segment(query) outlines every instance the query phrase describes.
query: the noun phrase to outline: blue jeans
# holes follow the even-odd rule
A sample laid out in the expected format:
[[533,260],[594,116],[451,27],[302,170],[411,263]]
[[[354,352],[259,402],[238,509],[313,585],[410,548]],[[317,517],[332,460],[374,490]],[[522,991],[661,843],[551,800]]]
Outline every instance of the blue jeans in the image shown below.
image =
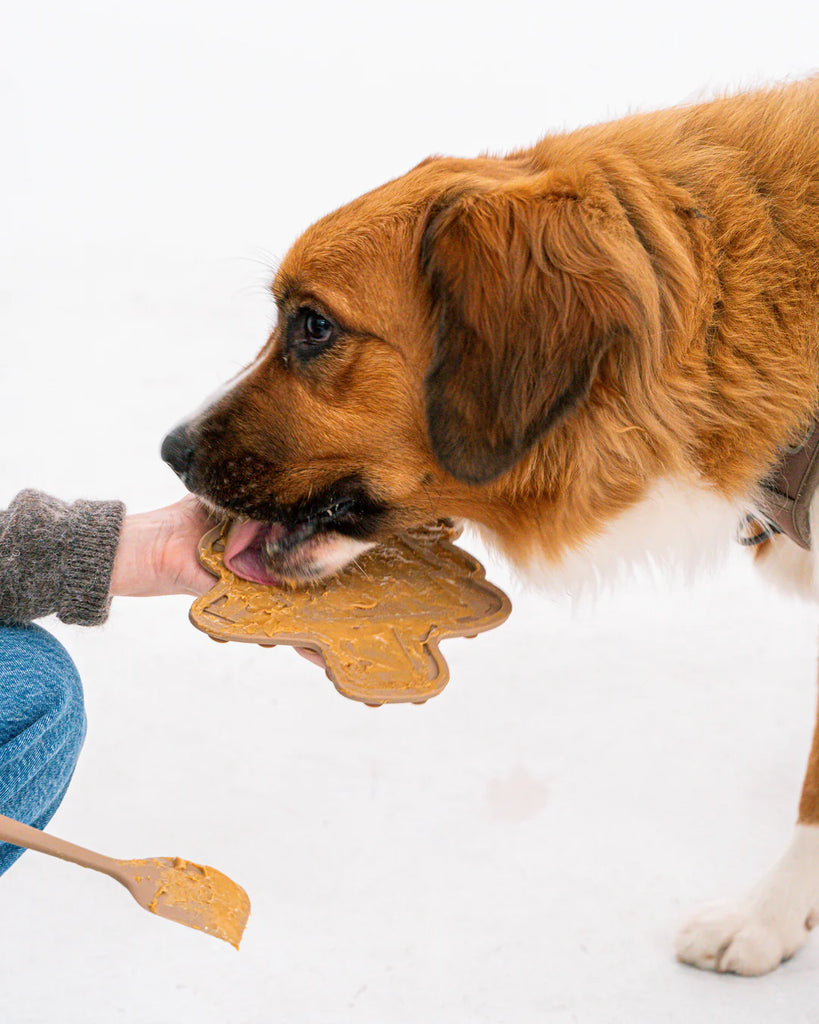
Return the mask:
[[[59,642],[37,625],[0,626],[0,813],[41,829],[52,817],[63,798],[76,765],[85,734],[86,723],[81,682],[72,660]],[[25,851],[19,847],[0,842],[0,875]]]

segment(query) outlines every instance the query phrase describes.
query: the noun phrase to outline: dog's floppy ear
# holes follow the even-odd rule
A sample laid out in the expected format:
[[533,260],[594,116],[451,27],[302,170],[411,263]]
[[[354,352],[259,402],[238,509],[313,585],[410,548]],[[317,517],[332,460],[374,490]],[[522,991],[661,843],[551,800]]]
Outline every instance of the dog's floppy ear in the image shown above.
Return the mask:
[[649,259],[614,195],[597,178],[583,180],[553,171],[504,183],[471,183],[442,197],[428,213],[420,245],[421,268],[430,290],[437,327],[433,357],[425,383],[426,416],[433,450],[441,465],[457,478],[474,484],[488,482],[509,469],[550,429],[586,399],[603,355],[615,344],[657,345],[659,336],[658,289]]

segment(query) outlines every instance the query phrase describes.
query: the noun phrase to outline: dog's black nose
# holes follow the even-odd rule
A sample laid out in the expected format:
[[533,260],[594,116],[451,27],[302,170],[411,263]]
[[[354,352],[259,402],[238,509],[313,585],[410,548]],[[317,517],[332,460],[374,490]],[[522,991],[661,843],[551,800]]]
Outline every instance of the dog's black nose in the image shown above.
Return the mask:
[[193,443],[186,424],[181,424],[165,436],[161,448],[161,457],[184,482],[193,458]]

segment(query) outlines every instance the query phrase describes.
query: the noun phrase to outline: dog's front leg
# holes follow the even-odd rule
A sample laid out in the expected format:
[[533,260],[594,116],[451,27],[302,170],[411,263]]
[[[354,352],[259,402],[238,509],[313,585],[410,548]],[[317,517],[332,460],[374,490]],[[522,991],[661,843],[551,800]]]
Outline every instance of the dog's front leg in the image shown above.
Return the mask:
[[703,968],[746,975],[759,975],[774,969],[803,945],[812,927],[819,922],[819,717],[818,717],[800,802],[798,821],[790,844],[781,859],[759,883],[739,899],[706,905],[698,910],[681,928],[676,943],[677,956],[681,961]]

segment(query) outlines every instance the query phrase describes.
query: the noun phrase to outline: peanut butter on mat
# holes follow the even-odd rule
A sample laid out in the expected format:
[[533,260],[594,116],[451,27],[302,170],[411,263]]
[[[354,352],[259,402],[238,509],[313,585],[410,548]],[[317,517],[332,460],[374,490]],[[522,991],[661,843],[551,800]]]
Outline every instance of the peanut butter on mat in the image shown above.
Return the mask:
[[193,624],[217,640],[234,640],[268,645],[285,644],[312,649],[323,656],[329,678],[343,695],[372,705],[409,701],[420,703],[440,692],[450,677],[448,667],[438,648],[440,639],[474,635],[502,624],[512,609],[507,595],[485,580],[483,567],[475,558],[453,543],[459,532],[447,522],[409,531],[362,555],[335,576],[298,589],[264,585],[241,580],[226,569],[222,560],[228,523],[211,530],[200,542],[201,563],[219,578],[213,589],[193,603],[190,615]]

